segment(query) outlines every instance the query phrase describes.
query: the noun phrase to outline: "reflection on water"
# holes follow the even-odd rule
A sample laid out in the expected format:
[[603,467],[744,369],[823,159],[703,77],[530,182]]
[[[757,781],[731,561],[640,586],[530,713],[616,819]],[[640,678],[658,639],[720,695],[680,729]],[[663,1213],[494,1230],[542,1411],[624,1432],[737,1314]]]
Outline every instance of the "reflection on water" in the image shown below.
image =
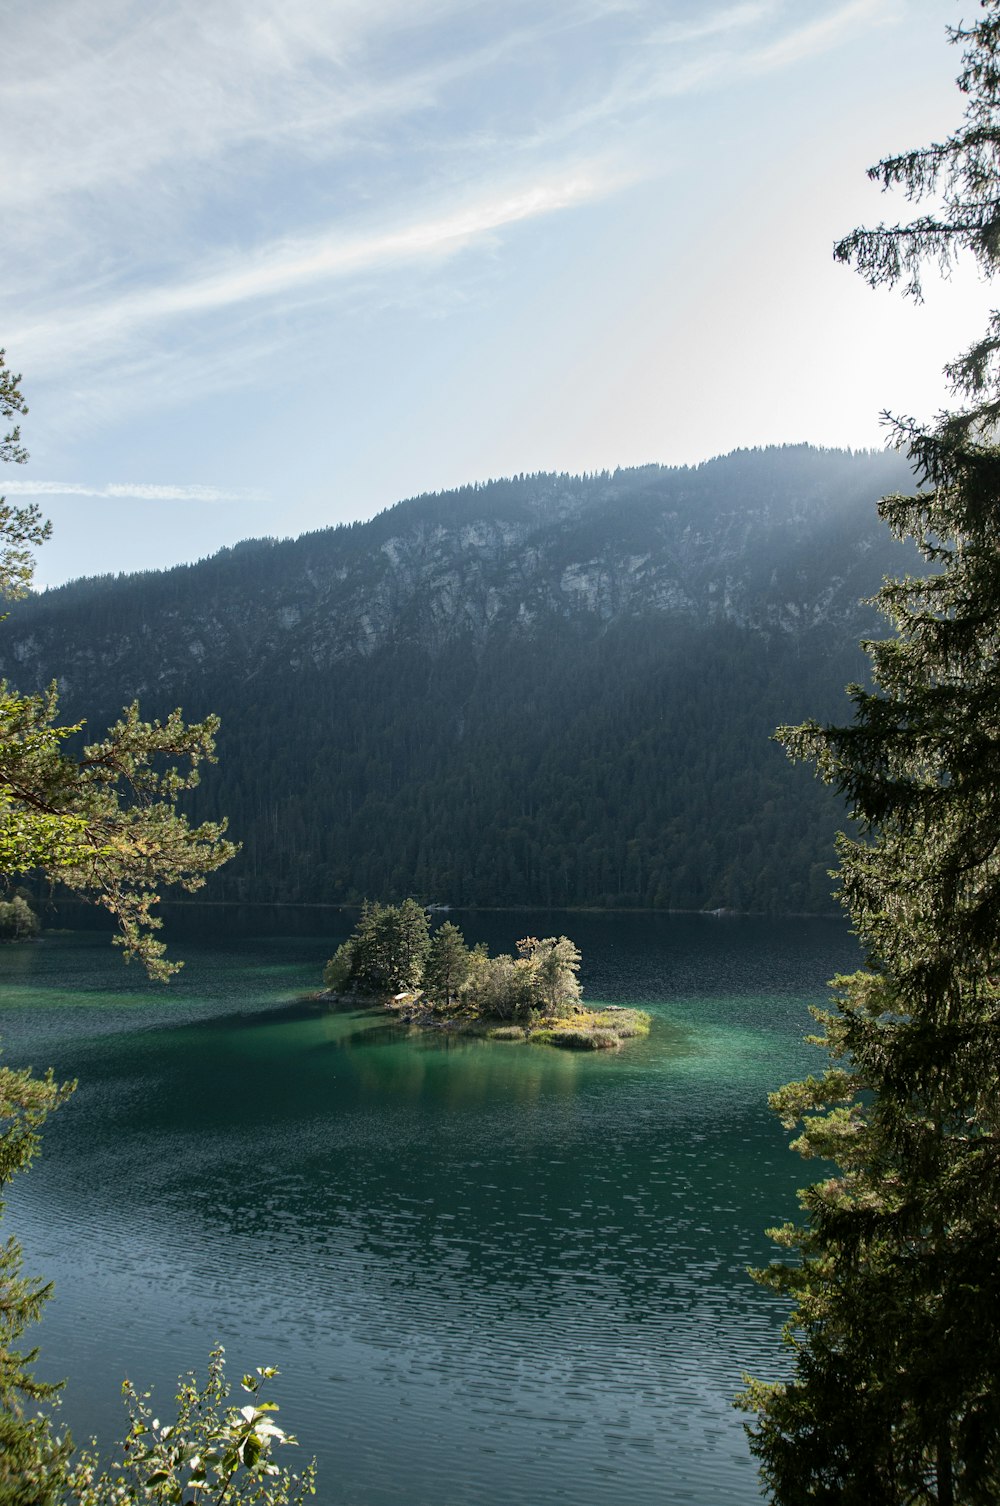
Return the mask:
[[[321,1462],[320,1500],[334,1506],[593,1503],[742,1506],[758,1498],[753,1471],[730,1400],[744,1369],[775,1373],[778,1310],[743,1274],[769,1253],[761,1230],[790,1210],[801,1171],[764,1106],[765,1090],[813,1064],[800,1038],[825,977],[856,964],[852,941],[834,923],[718,921],[699,917],[459,915],[467,936],[509,950],[520,935],[569,931],[584,949],[587,996],[650,1008],[655,1029],[619,1054],[583,1054],[414,1033],[374,1014],[302,1003],[325,958],[354,922],[333,912],[184,911],[175,922],[189,966],[168,990],[145,985],[95,934],[76,932],[0,952],[7,1059],[53,1065],[81,1087],[47,1132],[45,1156],[10,1201],[33,1268],[58,1282],[41,1334],[46,1372],[71,1376],[64,1413],[78,1435],[119,1431],[118,1384],[126,1371],[167,1398],[171,1381],[222,1339],[235,1372],[250,1363],[278,1363],[284,1419]],[[296,934],[282,934],[282,915],[295,914]]]

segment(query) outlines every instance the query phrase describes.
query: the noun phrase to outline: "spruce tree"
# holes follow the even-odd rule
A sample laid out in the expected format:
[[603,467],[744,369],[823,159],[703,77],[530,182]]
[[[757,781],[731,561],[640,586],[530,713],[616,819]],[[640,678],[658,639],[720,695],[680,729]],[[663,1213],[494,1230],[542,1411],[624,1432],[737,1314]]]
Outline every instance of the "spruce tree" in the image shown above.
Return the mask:
[[835,1008],[819,1015],[833,1063],[824,1074],[785,1087],[771,1099],[786,1125],[804,1119],[801,1154],[836,1162],[836,1172],[802,1194],[807,1222],[773,1232],[798,1259],[759,1274],[766,1284],[793,1296],[794,1379],[785,1387],[750,1386],[749,1398],[760,1417],[750,1442],[778,1502],[993,1503],[1000,1494],[1000,748],[1000,450],[926,440],[921,450],[931,491],[881,504],[896,531],[912,533],[939,574],[887,584],[878,598],[896,626],[896,637],[870,645],[875,687],[854,689],[855,721],[846,727],[803,726],[783,734],[793,755],[814,759],[822,776],[845,792],[863,832],[839,843],[841,892],[868,957],[866,970],[836,981]]
[[[44,1302],[51,1293],[51,1284],[25,1277],[22,1270],[22,1252],[19,1242],[10,1235],[0,1247],[0,1506],[46,1506],[61,1499],[70,1447],[69,1440],[53,1431],[50,1419],[38,1406],[52,1400],[60,1387],[38,1380],[31,1369],[37,1357],[37,1348],[26,1352],[19,1345],[25,1328],[39,1318]],[[46,1116],[71,1093],[73,1084],[58,1085],[50,1072],[40,1079],[29,1071],[0,1067],[0,1194],[17,1172],[26,1169],[39,1147],[39,1132]]]
[[399,906],[364,903],[358,923],[352,936],[329,961],[323,978],[327,986],[342,991],[352,988],[363,994],[375,996],[390,995],[417,988],[420,984],[430,943],[428,917],[422,906],[414,899],[407,899]]
[[[771,1232],[794,1258],[756,1274],[796,1303],[786,1334],[793,1351],[793,1377],[785,1384],[750,1383],[742,1403],[756,1414],[750,1442],[775,1502],[992,1506],[1000,1497],[1000,630],[1000,450],[992,439],[1000,408],[995,366],[1000,317],[994,314],[987,337],[951,367],[954,387],[972,403],[925,428],[898,424],[923,490],[882,501],[879,511],[897,535],[914,539],[932,570],[925,578],[887,582],[877,599],[896,635],[870,645],[873,687],[851,687],[855,716],[850,726],[806,725],[781,733],[791,755],[814,760],[820,775],[846,796],[860,835],[839,840],[839,891],[866,952],[865,970],[835,981],[834,1007],[818,1014],[831,1063],[823,1075],[785,1086],[771,1101],[787,1126],[803,1121],[799,1152],[834,1163],[831,1174],[801,1193],[805,1221]],[[1000,250],[1000,2],[986,0],[982,21],[951,36],[967,46],[959,84],[969,101],[965,125],[945,143],[879,163],[872,175],[917,199],[939,188],[941,205],[910,225],[855,232],[837,248],[874,282],[908,278],[907,291],[920,295],[919,269],[929,256],[945,264],[964,246],[992,273]]]
[[468,977],[470,969],[469,950],[460,929],[450,921],[446,921],[431,935],[424,972],[424,986],[431,999],[449,1008]]

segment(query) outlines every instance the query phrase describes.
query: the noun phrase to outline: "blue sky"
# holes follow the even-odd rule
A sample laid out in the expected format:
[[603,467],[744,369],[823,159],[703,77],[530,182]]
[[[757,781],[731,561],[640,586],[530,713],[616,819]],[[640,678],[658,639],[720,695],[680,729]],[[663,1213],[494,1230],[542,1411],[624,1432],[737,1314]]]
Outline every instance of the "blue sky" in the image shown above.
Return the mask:
[[944,400],[941,365],[980,330],[990,299],[971,273],[961,273],[916,308],[831,263],[831,242],[856,224],[906,214],[866,182],[864,168],[883,154],[939,138],[959,121],[958,54],[943,33],[964,12],[949,0],[257,0],[35,0],[5,16],[2,73],[4,248],[0,341],[24,381],[30,466],[0,468],[7,496],[39,499],[56,528],[38,563],[41,583],[193,560],[246,536],[291,534],[369,515],[405,496],[513,472],[692,462],[748,444],[880,445],[880,410],[930,415]]

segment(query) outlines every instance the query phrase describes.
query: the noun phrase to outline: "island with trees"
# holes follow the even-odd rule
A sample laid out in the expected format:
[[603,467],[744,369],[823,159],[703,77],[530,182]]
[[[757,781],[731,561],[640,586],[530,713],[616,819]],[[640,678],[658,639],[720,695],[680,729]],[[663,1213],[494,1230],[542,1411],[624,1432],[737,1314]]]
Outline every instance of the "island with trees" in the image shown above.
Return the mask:
[[581,958],[578,948],[568,937],[525,938],[517,943],[516,954],[491,956],[482,942],[469,948],[459,927],[447,920],[432,931],[427,910],[411,898],[400,905],[365,904],[355,930],[326,963],[323,979],[326,996],[380,1004],[401,1019],[418,1027],[444,1029],[504,1041],[553,1045],[573,1049],[618,1049],[626,1039],[648,1035],[651,1017],[642,1011],[614,1005],[588,1009],[583,1003],[578,975]]

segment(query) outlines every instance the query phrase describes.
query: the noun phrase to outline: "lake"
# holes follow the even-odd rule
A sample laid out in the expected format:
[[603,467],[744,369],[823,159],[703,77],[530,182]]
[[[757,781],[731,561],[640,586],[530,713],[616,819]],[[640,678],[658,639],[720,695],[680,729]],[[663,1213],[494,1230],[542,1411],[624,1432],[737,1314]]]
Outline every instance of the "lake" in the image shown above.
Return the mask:
[[70,1377],[62,1412],[77,1438],[122,1435],[121,1377],[154,1387],[160,1417],[167,1416],[178,1372],[199,1370],[215,1340],[225,1344],[234,1379],[253,1364],[277,1364],[280,1420],[320,1462],[318,1500],[326,1506],[607,1506],[749,1506],[760,1498],[733,1397],[743,1371],[780,1376],[780,1307],[744,1274],[773,1253],[763,1229],[795,1211],[794,1189],[810,1178],[765,1104],[767,1090],[822,1063],[802,1038],[830,975],[858,966],[857,948],[842,922],[609,914],[453,913],[469,940],[512,951],[519,936],[569,933],[582,949],[585,997],[649,1009],[654,1029],[619,1052],[589,1054],[413,1033],[372,1012],[326,1010],[303,1000],[354,918],[325,910],[175,907],[166,936],[187,967],[167,988],[148,986],[95,929],[49,933],[38,943],[0,949],[0,1023],[7,1059],[80,1079],[78,1091],[47,1127],[43,1156],[10,1195],[8,1223],[27,1248],[26,1270],[54,1278],[57,1291],[37,1332],[46,1377]]

